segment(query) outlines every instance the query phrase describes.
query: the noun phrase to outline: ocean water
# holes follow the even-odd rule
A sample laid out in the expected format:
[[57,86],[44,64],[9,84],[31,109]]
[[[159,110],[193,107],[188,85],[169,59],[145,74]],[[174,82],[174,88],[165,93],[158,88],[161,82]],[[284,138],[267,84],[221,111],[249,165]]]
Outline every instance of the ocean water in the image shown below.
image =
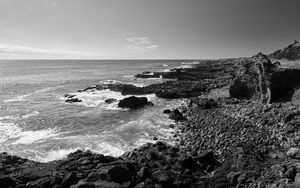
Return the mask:
[[[117,156],[147,142],[153,142],[153,136],[172,143],[173,139],[171,134],[173,130],[167,126],[172,122],[167,115],[161,112],[166,108],[172,108],[181,104],[182,100],[170,100],[156,98],[154,94],[145,96],[155,105],[136,110],[119,109],[116,102],[127,96],[123,96],[119,93],[107,90],[101,91],[79,93],[75,91],[101,83],[112,82],[130,83],[141,86],[164,81],[163,79],[138,79],[133,75],[146,71],[167,71],[172,68],[180,66],[186,66],[188,62],[176,61],[168,61],[108,60],[0,60],[0,152],[5,152],[38,161],[45,162],[64,158],[70,153],[79,149],[90,150],[107,155]],[[84,102],[73,104],[65,103],[62,96],[67,93],[74,93]],[[104,104],[104,99],[115,98],[119,100],[111,105]]]

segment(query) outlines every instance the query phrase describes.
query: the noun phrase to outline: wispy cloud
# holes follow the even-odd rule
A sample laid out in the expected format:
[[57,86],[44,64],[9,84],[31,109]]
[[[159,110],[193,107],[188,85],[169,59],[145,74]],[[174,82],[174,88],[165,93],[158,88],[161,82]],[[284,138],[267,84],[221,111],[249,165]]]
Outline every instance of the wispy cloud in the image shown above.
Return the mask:
[[54,6],[57,6],[58,4],[59,3],[55,0],[44,0],[44,2],[48,3]]
[[71,50],[60,48],[41,48],[28,46],[11,44],[7,43],[0,43],[0,53],[11,54],[16,54],[14,55],[22,54],[39,55],[64,56],[84,56],[86,57],[100,55],[94,53],[86,52]]
[[130,37],[125,39],[127,43],[126,47],[129,51],[137,53],[142,52],[148,52],[156,50],[158,47],[158,45],[157,44],[153,44],[148,37]]

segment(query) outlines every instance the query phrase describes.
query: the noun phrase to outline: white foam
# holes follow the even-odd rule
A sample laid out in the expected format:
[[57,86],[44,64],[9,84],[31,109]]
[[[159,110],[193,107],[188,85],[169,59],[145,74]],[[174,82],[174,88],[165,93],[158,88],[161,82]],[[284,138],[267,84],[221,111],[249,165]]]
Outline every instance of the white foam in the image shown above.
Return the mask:
[[187,69],[192,68],[192,65],[182,65],[178,67],[175,68],[180,69]]
[[122,83],[120,81],[116,80],[103,80],[98,82],[101,84],[111,84]]
[[94,149],[89,149],[94,152],[112,156],[117,157],[123,154],[126,150],[123,149],[125,148],[117,144],[114,144],[106,142],[103,142],[96,146],[98,147]]
[[22,130],[20,130],[22,129],[15,124],[13,123],[4,123],[0,122],[0,143],[7,141],[10,138],[15,137],[15,136],[20,134]]
[[56,137],[56,136],[60,135],[59,130],[58,128],[47,128],[49,129],[45,129],[33,131],[29,130],[29,131],[18,132],[17,134],[11,135],[11,137],[16,138],[18,139],[11,144],[17,145],[15,144],[29,144],[44,141],[50,138]]
[[22,116],[23,119],[24,117],[24,119],[28,118],[32,116],[38,115],[40,113],[37,111],[33,111],[32,113],[25,115]]
[[35,152],[35,154],[32,158],[31,156],[30,159],[41,162],[48,162],[56,160],[60,160],[66,158],[69,154],[78,150],[82,150],[84,151],[89,150],[96,153],[117,157],[125,153],[127,151],[124,148],[117,144],[113,144],[106,142],[102,142],[93,147],[94,148],[84,147],[85,146],[81,147],[64,148],[59,148],[59,147],[43,153],[39,152]]
[[52,89],[51,87],[47,87],[49,88],[39,89],[41,90],[36,90],[35,92],[23,95],[18,96],[14,98],[6,100],[4,100],[5,103],[10,102],[17,102],[24,101],[28,100],[25,98],[32,96],[32,95],[44,92],[46,92]]
[[2,116],[1,118],[0,116],[0,120],[12,120],[17,118],[14,116]]
[[[73,104],[83,105],[87,107],[96,107],[98,106],[106,109],[117,110],[122,110],[117,105],[119,101],[127,97],[132,96],[130,95],[123,95],[119,92],[112,91],[108,89],[104,90],[97,90],[93,91],[79,92],[71,93],[71,94],[76,96],[73,98],[79,98],[77,99],[82,100],[82,102],[76,103]],[[138,96],[143,96],[148,98],[148,100],[153,100],[155,97],[154,93],[150,95],[135,95]],[[111,98],[116,99],[116,101],[110,104],[105,103],[105,100]],[[65,100],[64,96],[59,99],[64,100]]]
[[135,142],[137,146],[138,147],[139,147],[147,143],[153,143],[157,142],[152,139],[148,138],[141,138],[139,139]]
[[172,72],[171,69],[164,69],[163,72]]
[[164,67],[168,67],[168,65],[166,64],[161,65]]
[[5,103],[10,102],[14,102],[25,101],[26,99],[26,97],[28,97],[32,95],[34,93],[31,93],[29,94],[18,96],[14,98],[6,100],[4,100]]
[[198,61],[195,61],[191,62],[183,62],[180,64],[188,65],[192,65],[199,64],[199,62]]
[[48,162],[52,161],[59,160],[63,159],[67,157],[67,155],[80,149],[81,148],[71,148],[69,149],[65,149],[51,150],[43,154],[37,153],[36,152],[35,156],[30,158],[30,159],[41,162]]

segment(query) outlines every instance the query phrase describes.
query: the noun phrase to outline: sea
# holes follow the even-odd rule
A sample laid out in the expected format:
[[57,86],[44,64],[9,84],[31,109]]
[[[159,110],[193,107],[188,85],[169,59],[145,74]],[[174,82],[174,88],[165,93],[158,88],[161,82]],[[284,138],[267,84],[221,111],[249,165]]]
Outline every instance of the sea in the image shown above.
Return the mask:
[[[148,142],[154,142],[154,138],[174,144],[173,132],[175,131],[168,126],[174,122],[168,118],[168,115],[163,113],[163,109],[171,109],[183,104],[184,100],[159,99],[154,94],[145,96],[155,105],[135,110],[124,109],[118,108],[117,102],[126,97],[117,92],[107,90],[81,93],[76,91],[87,87],[105,83],[126,83],[141,86],[167,81],[161,78],[151,78],[147,79],[135,78],[134,75],[147,71],[169,71],[174,67],[189,68],[190,64],[196,64],[196,62],[177,60],[0,60],[0,151],[41,162],[46,162],[63,159],[70,153],[79,150],[88,150],[106,155],[118,156]],[[76,94],[82,102],[78,103],[66,103],[63,94]],[[104,101],[110,97],[118,100],[108,105]]]

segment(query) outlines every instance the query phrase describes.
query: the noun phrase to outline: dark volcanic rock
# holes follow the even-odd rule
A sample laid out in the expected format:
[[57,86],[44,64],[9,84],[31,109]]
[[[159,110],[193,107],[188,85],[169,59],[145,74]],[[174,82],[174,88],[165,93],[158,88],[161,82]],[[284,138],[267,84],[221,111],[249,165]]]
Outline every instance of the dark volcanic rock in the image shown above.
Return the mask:
[[249,59],[244,59],[240,61],[235,64],[235,74],[234,79],[230,87],[229,91],[231,97],[242,99],[259,99],[264,103],[268,103],[276,101],[287,98],[289,98],[285,100],[291,100],[294,89],[298,87],[300,82],[300,70],[296,69],[286,69],[280,68],[273,64],[271,62],[268,57],[260,53],[255,56]]
[[271,62],[266,55],[260,53],[255,56],[249,59],[244,59],[235,64],[236,68],[235,69],[235,77],[233,83],[231,84],[229,92],[231,97],[243,99],[260,99],[265,103],[269,103],[271,99],[271,95],[270,84],[271,83],[270,76],[273,71],[274,67]]
[[137,95],[148,94],[144,91],[143,87],[138,87],[134,85],[126,84],[105,84],[101,85],[97,85],[96,88],[96,89],[101,90],[108,89],[114,91],[121,92],[122,95]]
[[299,41],[295,40],[293,43],[286,47],[282,49],[278,50],[268,56],[271,58],[276,59],[297,60],[300,60],[300,46]]
[[194,107],[204,109],[209,109],[216,108],[218,106],[218,102],[216,100],[207,98],[193,98],[190,100],[189,107]]
[[186,120],[186,119],[181,112],[177,109],[173,110],[169,115],[169,118],[172,119],[176,121]]
[[134,76],[137,78],[160,78],[161,76],[161,74],[159,73],[145,72],[141,73],[143,74],[138,74]]
[[65,94],[64,96],[63,94],[63,97],[68,98],[72,98],[76,95],[69,94]]
[[118,104],[119,107],[124,108],[137,109],[145,106],[146,105],[151,105],[151,104],[146,97],[140,97],[130,96],[132,97],[125,98],[121,100]]
[[76,184],[78,181],[77,173],[73,171],[73,172],[68,173],[64,178],[62,181],[62,188],[67,188],[71,186],[72,185]]
[[271,79],[270,85],[271,89],[272,101],[291,101],[295,92],[299,87],[300,89],[300,70],[298,69],[278,69],[277,71],[272,74]]
[[117,99],[111,98],[108,99],[107,100],[106,98],[105,103],[110,104],[116,101],[117,101]]
[[2,188],[16,187],[16,184],[14,180],[9,177],[7,177],[3,176],[5,177],[0,177],[0,186],[1,188],[4,187]]
[[297,104],[300,104],[300,89],[298,89],[293,93],[292,100],[293,102]]
[[68,100],[67,98],[65,102],[72,103],[78,102],[82,102],[82,100],[80,100],[77,98],[68,98]]
[[166,109],[162,111],[164,112],[163,113],[167,114],[171,113],[171,110],[170,109]]

